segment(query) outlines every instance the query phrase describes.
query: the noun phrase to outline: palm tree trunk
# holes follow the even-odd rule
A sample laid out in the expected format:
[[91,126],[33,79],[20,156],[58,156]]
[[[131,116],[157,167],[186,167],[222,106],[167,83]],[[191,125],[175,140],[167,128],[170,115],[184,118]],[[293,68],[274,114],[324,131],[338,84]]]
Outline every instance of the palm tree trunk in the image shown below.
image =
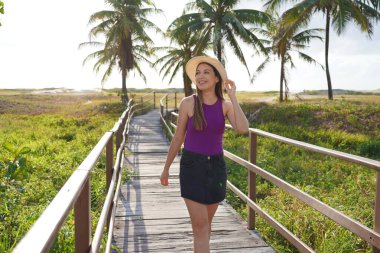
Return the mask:
[[183,69],[183,74],[184,88],[185,96],[189,96],[193,94],[193,90],[191,86],[191,81],[187,75],[184,68],[183,67],[184,71]]
[[123,47],[125,51],[126,63],[126,68],[128,71],[133,69],[134,67],[134,57],[132,47],[133,49],[133,44],[132,39],[131,32],[129,32],[125,40],[125,44],[123,43],[126,46],[124,47]]
[[121,42],[121,57],[120,62],[122,74],[122,92],[121,99],[123,104],[125,104],[129,101],[126,84],[127,72],[132,69],[133,69],[133,56],[132,49],[131,51],[132,45],[131,34],[129,33],[127,37],[123,37],[122,41]]
[[126,67],[122,68],[122,93],[121,97],[122,103],[126,105],[127,104],[129,100],[128,95],[126,84],[127,72],[126,68],[124,68]]
[[327,81],[328,89],[328,98],[329,100],[333,100],[333,95],[331,79],[330,75],[328,58],[329,52],[329,40],[330,22],[330,11],[331,10],[327,9],[326,16],[326,27],[325,32],[326,30],[325,37],[325,64]]
[[281,63],[280,80],[280,102],[283,102],[284,101],[284,97],[283,95],[284,91],[283,87],[284,88],[285,71],[284,67],[285,65],[284,58],[282,55],[281,59]]
[[220,62],[224,65],[224,62],[222,60],[222,49],[221,40],[220,40],[217,45],[217,57]]

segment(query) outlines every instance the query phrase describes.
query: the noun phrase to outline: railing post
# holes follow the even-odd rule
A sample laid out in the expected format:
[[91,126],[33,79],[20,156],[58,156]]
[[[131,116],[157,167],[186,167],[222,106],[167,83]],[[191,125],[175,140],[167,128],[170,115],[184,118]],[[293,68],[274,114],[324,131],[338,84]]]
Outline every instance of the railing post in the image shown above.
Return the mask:
[[177,110],[177,92],[175,92],[175,108],[174,106],[176,112]]
[[113,170],[113,138],[111,137],[108,142],[106,146],[106,189],[108,189],[112,178]]
[[140,99],[141,100],[141,104],[142,112],[144,107],[144,102],[143,95]]
[[[106,192],[108,192],[113,173],[113,135],[109,140],[106,146]],[[110,211],[107,218],[107,232],[109,229],[109,222],[111,218],[112,213]],[[112,206],[111,209],[112,211]]]
[[[377,173],[377,177],[376,181],[377,183],[376,188],[375,203],[374,222],[374,230],[375,232],[380,233],[380,172],[378,169]],[[380,253],[380,249],[378,248],[373,247],[373,252],[376,253]]]
[[122,140],[122,130],[120,125],[115,134],[116,136],[116,153],[117,151],[120,147]]
[[89,250],[91,242],[91,215],[90,192],[90,183],[88,178],[74,206],[75,231],[75,253],[87,253]]
[[167,120],[168,112],[168,95],[166,95],[166,110],[165,117]]
[[[249,141],[250,139],[249,148],[249,160],[252,164],[256,164],[257,146],[257,135],[254,133],[250,131],[249,134]],[[249,171],[248,174],[248,197],[255,202],[256,200],[256,173]],[[249,207],[248,208],[248,229],[251,230],[255,229],[255,213],[253,209]]]
[[153,92],[153,97],[154,95],[153,102],[154,100],[153,107],[155,110],[156,108],[155,106],[156,102],[156,92]]
[[[175,117],[172,113],[171,114],[170,112],[169,122],[171,123],[175,123],[173,122]],[[171,125],[173,124],[170,124],[170,128],[173,133],[175,132],[175,128]]]

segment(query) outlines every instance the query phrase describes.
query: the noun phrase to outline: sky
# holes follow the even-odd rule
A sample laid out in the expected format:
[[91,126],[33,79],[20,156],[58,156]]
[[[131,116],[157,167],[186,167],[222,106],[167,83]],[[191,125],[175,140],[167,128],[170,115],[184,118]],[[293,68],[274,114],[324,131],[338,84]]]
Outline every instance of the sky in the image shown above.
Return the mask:
[[[104,72],[94,73],[93,68],[94,61],[83,64],[84,58],[96,48],[77,48],[80,43],[89,41],[88,34],[92,26],[87,24],[91,14],[101,10],[111,9],[101,0],[70,0],[62,1],[36,0],[32,1],[18,0],[4,0],[5,14],[0,16],[1,25],[0,30],[0,89],[29,88],[65,88],[81,90],[98,89],[102,88],[101,79]],[[371,40],[355,26],[351,24],[342,36],[338,37],[335,32],[331,32],[329,66],[334,89],[369,90],[380,89],[380,23],[377,23]],[[239,90],[254,91],[278,90],[280,69],[278,60],[271,64],[259,75],[252,84],[245,68],[228,49],[226,68],[229,78],[234,80]],[[294,56],[295,68],[288,72],[290,91],[327,89],[325,73],[320,67],[302,62]],[[163,80],[156,70],[144,65],[144,72],[148,78],[147,84],[136,74],[130,72],[127,82],[127,87],[140,88],[179,88],[183,86],[180,72],[170,85],[167,78]],[[156,2],[157,8],[162,9],[165,15],[155,15],[149,19],[164,31],[176,17],[181,15],[184,6],[189,0],[161,0]],[[313,41],[305,52],[324,65],[324,43],[319,41]],[[252,74],[264,58],[256,56],[250,46],[242,45],[250,71]],[[103,88],[110,88],[121,87],[121,74],[115,69],[108,81],[103,84]],[[235,9],[249,8],[262,10],[263,1],[241,0],[239,4]],[[325,23],[321,15],[313,19],[310,28],[323,28]],[[169,45],[169,41],[151,33],[156,45]]]

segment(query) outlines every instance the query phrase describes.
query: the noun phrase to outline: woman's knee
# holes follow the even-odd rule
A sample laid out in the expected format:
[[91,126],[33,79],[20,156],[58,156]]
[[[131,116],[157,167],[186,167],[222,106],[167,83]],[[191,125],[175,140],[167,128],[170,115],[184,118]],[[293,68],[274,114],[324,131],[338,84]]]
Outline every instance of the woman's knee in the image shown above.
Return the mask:
[[192,220],[192,225],[193,229],[198,231],[209,230],[209,222],[207,218],[208,217],[199,217],[197,218]]

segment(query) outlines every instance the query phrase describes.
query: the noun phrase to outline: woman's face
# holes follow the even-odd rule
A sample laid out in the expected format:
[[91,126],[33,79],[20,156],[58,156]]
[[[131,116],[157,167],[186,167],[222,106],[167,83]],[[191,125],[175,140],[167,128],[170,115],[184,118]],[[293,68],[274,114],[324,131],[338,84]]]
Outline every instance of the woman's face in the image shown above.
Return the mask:
[[197,68],[196,70],[195,77],[196,84],[198,88],[198,89],[203,90],[214,89],[216,84],[219,80],[219,79],[215,74],[214,70],[211,66],[205,63],[200,63]]

